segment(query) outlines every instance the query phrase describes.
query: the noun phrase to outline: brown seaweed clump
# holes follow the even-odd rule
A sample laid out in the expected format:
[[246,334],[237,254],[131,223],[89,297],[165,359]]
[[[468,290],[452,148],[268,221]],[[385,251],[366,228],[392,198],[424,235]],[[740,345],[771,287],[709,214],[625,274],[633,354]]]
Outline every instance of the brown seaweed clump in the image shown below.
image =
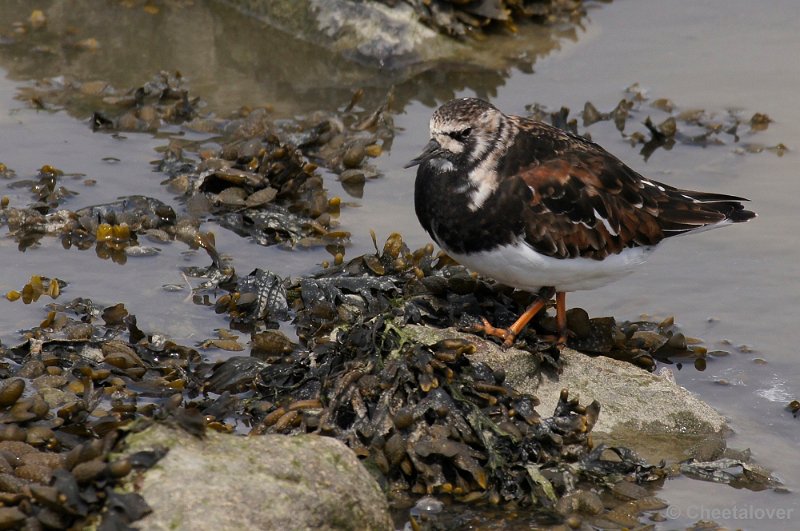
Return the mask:
[[157,452],[142,452],[122,459],[111,454],[135,418],[181,418],[182,414],[173,398],[176,392],[187,390],[186,369],[199,360],[199,353],[167,341],[153,343],[136,326],[134,317],[129,315],[122,304],[100,309],[87,299],[76,299],[65,304],[51,303],[48,317],[38,326],[24,332],[25,342],[13,347],[0,347],[0,475],[0,528],[63,529],[93,525],[105,529],[122,529],[147,514],[150,509],[139,494],[117,489],[130,476],[152,466],[162,456]]
[[[180,73],[172,73],[161,71],[141,86],[131,89],[117,89],[107,82],[98,80],[82,81],[67,76],[40,80],[33,85],[20,90],[16,97],[40,109],[60,109],[68,104],[82,116],[90,113],[92,130],[119,131],[155,131],[169,124],[181,124],[198,116],[203,103],[199,98],[190,98],[188,91],[183,85],[183,79]],[[84,110],[91,108],[97,109],[92,113]]]
[[[600,404],[581,405],[564,391],[552,416],[543,417],[534,409],[539,401],[508,386],[502,372],[468,359],[475,346],[461,339],[424,344],[403,333],[402,323],[409,322],[453,326],[468,312],[494,311],[504,315],[517,309],[511,296],[491,292],[496,288],[468,274],[445,256],[433,256],[430,246],[411,253],[398,235],[391,235],[382,251],[360,257],[315,276],[288,285],[262,271],[253,272],[250,284],[238,280],[237,287],[216,306],[236,320],[238,329],[251,329],[252,356],[235,356],[215,366],[205,389],[238,404],[235,408],[252,433],[316,433],[340,438],[377,471],[397,506],[412,504],[416,496],[431,494],[445,496],[462,503],[510,504],[520,508],[536,508],[537,514],[559,521],[566,509],[556,507],[559,498],[575,491],[575,485],[584,484],[604,489],[612,472],[616,480],[648,483],[662,478],[664,472],[643,462],[626,449],[613,449],[611,459],[603,447],[593,447],[589,434],[600,412]],[[299,343],[295,343],[276,331],[262,330],[285,304],[294,311]],[[557,351],[531,334],[519,344],[541,360],[543,366],[558,367]]]
[[[219,152],[195,163],[183,159],[183,151],[177,146],[170,150],[159,168],[170,176],[169,186],[185,195],[192,205],[203,209],[215,216],[221,225],[240,235],[251,237],[263,246],[284,243],[291,246],[306,238],[316,237],[321,240],[330,233],[331,218],[328,199],[321,176],[316,172],[316,165],[307,161],[297,149],[283,144],[274,134],[233,140],[223,146]],[[248,116],[262,128],[266,115],[255,111]],[[346,240],[349,234],[331,234],[330,241]]]
[[[723,112],[708,111],[704,109],[681,109],[669,98],[658,98],[651,100],[646,91],[637,82],[625,89],[625,96],[611,111],[601,112],[590,102],[586,102],[580,115],[584,129],[597,122],[611,121],[622,135],[633,146],[641,146],[640,154],[646,161],[658,148],[670,150],[677,144],[705,147],[738,144],[735,153],[757,153],[768,151],[782,157],[788,147],[781,143],[771,147],[748,140],[753,134],[766,130],[772,121],[768,115],[758,112],[749,117],[736,109],[728,109]],[[527,106],[534,119],[548,121],[555,126],[578,135],[578,118],[570,118],[570,109],[562,106],[558,111],[550,111],[537,103]],[[644,128],[632,131],[626,129],[631,119],[640,120]],[[590,134],[586,130],[583,135],[590,139]]]
[[[461,505],[515,509],[542,522],[635,525],[642,513],[664,507],[649,492],[665,475],[665,468],[647,464],[629,450],[593,445],[590,433],[601,411],[598,403],[581,404],[565,390],[553,412],[536,411],[538,400],[507,385],[504,372],[470,360],[474,345],[461,339],[426,343],[403,331],[405,323],[452,327],[471,314],[511,319],[529,297],[483,281],[428,246],[413,252],[393,233],[380,251],[355,258],[312,277],[288,281],[260,268],[243,277],[213,260],[209,267],[191,272],[205,279],[195,290],[195,296],[218,295],[214,310],[231,318],[231,328],[250,333],[250,356],[228,356],[218,361],[206,361],[197,349],[142,331],[122,304],[101,307],[84,298],[48,303],[46,320],[23,333],[23,343],[0,350],[0,501],[0,525],[65,527],[110,522],[124,526],[148,512],[140,497],[127,494],[120,498],[114,489],[128,474],[153,464],[160,455],[143,455],[121,462],[111,454],[141,422],[169,421],[201,437],[207,429],[241,433],[312,433],[339,438],[363,458],[389,492],[396,508],[409,507],[419,496],[433,496]],[[745,482],[757,469],[740,458],[741,477],[730,474],[730,461],[688,463],[685,474],[715,481]],[[630,335],[614,327],[613,337],[620,349],[661,349],[670,339],[660,339],[659,325],[639,323]],[[549,317],[544,317],[518,341],[545,370],[559,370],[558,350],[537,339],[537,331],[547,331]],[[232,332],[220,329],[219,338],[201,342],[200,348],[244,349]],[[29,291],[54,296],[64,283],[32,277]],[[275,328],[292,318],[297,337],[290,337]],[[611,323],[589,320],[588,339]]]
[[[203,118],[194,120],[186,126],[192,130],[219,134],[221,147],[215,151],[173,140],[157,168],[168,175],[167,186],[183,194],[193,211],[212,214],[221,225],[262,245],[311,246],[328,245],[343,246],[349,239],[349,233],[335,229],[341,200],[328,197],[318,165],[337,173],[349,194],[360,197],[366,180],[378,176],[378,171],[367,161],[378,156],[391,144],[393,127],[388,108],[391,98],[371,112],[353,110],[363,93],[357,90],[352,100],[341,112],[317,113],[290,121],[275,121],[266,108],[243,109],[232,119]],[[200,156],[199,162],[188,154],[192,149]]]
[[[310,348],[330,342],[336,330],[359,324],[381,315],[406,323],[421,324],[443,328],[453,326],[468,329],[481,315],[500,323],[511,323],[530,303],[533,295],[490,282],[474,275],[442,253],[435,256],[431,245],[411,252],[398,233],[388,237],[382,250],[358,257],[293,283],[281,280],[273,274],[259,270],[237,280],[239,286],[226,285],[231,294],[219,298],[216,306],[217,312],[228,312],[237,328],[253,332],[274,326],[275,316],[293,309],[299,340]],[[627,361],[651,371],[656,368],[656,361],[667,363],[694,362],[701,371],[708,351],[695,339],[685,337],[670,317],[658,323],[647,321],[617,323],[613,317],[590,318],[584,309],[575,308],[568,311],[569,346],[590,355],[602,355]],[[540,336],[552,335],[556,325],[552,314],[545,313],[536,317],[518,338],[517,346],[529,350],[546,365],[558,369],[557,352],[549,342],[539,340]],[[253,301],[258,301],[258,310],[253,310]]]
[[221,225],[262,245],[283,244],[289,246],[342,245],[349,240],[349,233],[335,230],[335,219],[338,215],[340,202],[338,198],[329,199],[318,166],[338,174],[346,192],[360,198],[366,180],[380,175],[368,161],[389,148],[393,137],[393,125],[389,109],[392,96],[372,111],[354,111],[364,92],[356,91],[351,102],[339,112],[319,112],[289,121],[274,120],[266,108],[242,109],[238,115],[230,119],[203,118],[187,124],[190,129],[221,135],[219,150],[200,149],[198,163],[183,155],[189,150],[199,148],[172,142],[158,168],[169,176],[168,186],[184,194],[192,208],[202,208],[214,215]]
[[18,244],[19,250],[23,251],[36,244],[45,236],[60,237],[64,249],[75,247],[81,250],[95,249],[98,258],[109,259],[120,264],[126,263],[128,256],[150,256],[159,253],[157,248],[145,245],[142,239],[146,238],[154,242],[181,241],[194,249],[204,248],[219,267],[220,258],[214,246],[214,237],[212,233],[204,233],[199,230],[200,221],[190,216],[177,216],[172,207],[157,199],[144,196],[134,195],[113,202],[81,208],[75,211],[64,209],[43,211],[35,205],[24,207],[7,206],[2,212],[0,222],[8,226],[9,234]]
[[60,295],[61,291],[68,284],[56,278],[50,278],[40,275],[31,275],[30,282],[25,284],[21,290],[11,290],[6,294],[6,298],[10,301],[22,300],[24,304],[30,304],[39,300],[42,295],[48,295],[54,300]]
[[[293,392],[299,399],[271,411],[253,428],[254,433],[271,432],[289,433],[311,431],[340,438],[380,473],[395,506],[410,505],[414,496],[429,494],[449,496],[462,503],[510,504],[517,508],[535,507],[540,514],[554,516],[556,500],[574,490],[574,485],[584,482],[603,488],[610,472],[644,484],[664,475],[625,450],[617,450],[621,458],[607,459],[603,447],[593,448],[589,434],[601,410],[596,402],[583,407],[564,390],[553,416],[541,418],[535,409],[537,398],[519,393],[504,383],[504,374],[467,358],[474,347],[466,341],[446,340],[428,346],[404,340],[402,330],[383,322],[355,327],[328,349],[317,350],[317,360],[324,363],[331,354],[347,360],[326,378],[318,382],[320,400],[314,405],[307,397],[314,385],[298,385]],[[264,368],[257,381],[257,389],[266,396],[276,396],[287,381],[272,377],[279,367]]]

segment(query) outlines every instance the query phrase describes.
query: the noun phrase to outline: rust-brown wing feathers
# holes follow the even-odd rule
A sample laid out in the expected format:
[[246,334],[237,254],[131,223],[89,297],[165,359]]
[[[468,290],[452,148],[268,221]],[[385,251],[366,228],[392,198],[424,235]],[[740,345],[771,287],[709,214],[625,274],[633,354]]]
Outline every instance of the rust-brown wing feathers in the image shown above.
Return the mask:
[[601,259],[630,247],[655,245],[664,238],[728,220],[733,222],[750,220],[755,214],[744,209],[741,203],[744,199],[726,195],[682,190],[644,178],[597,145],[544,124],[518,118],[520,130],[503,163],[497,167],[503,179],[520,179],[531,192],[528,207],[524,212],[526,241],[539,252],[557,258],[585,257]]

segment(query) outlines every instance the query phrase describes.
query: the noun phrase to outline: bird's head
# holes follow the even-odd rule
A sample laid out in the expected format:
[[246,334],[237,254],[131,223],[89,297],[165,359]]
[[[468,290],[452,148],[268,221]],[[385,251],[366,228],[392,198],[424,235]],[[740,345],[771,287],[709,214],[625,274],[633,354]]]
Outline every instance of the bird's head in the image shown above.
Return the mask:
[[496,108],[486,101],[474,98],[462,98],[449,101],[438,108],[434,113],[430,122],[430,140],[420,155],[405,166],[407,168],[430,161],[440,160],[440,166],[449,163],[449,167],[467,169],[481,159],[493,146],[505,116]]

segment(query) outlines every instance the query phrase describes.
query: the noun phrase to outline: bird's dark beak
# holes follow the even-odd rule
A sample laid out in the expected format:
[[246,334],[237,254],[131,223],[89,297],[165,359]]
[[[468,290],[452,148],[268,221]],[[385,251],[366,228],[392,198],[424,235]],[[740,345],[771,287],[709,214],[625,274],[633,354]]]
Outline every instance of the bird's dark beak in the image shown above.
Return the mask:
[[435,139],[431,139],[425,147],[420,155],[415,158],[407,163],[404,167],[406,169],[420,164],[432,158],[441,153],[441,146]]

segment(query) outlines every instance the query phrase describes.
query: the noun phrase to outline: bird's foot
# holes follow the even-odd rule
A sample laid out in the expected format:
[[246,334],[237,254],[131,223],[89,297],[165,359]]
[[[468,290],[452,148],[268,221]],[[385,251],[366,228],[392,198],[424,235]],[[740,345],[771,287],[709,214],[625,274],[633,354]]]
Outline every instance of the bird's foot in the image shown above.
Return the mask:
[[[513,326],[507,328],[497,327],[493,325],[484,317],[480,317],[480,322],[474,316],[467,319],[462,318],[459,328],[465,332],[474,333],[481,333],[488,336],[496,337],[502,340],[502,349],[511,348],[519,335],[514,331]],[[540,341],[552,343],[560,350],[566,346],[569,338],[572,334],[568,329],[559,334],[536,334],[536,338]]]
[[482,333],[486,335],[496,337],[503,340],[502,347],[505,349],[513,345],[516,335],[510,328],[502,328],[493,326],[485,317],[480,317],[481,323],[473,322],[465,329],[472,333]]
[[[503,340],[502,349],[508,349],[513,345],[517,338],[517,334],[510,328],[501,328],[491,325],[486,318],[481,317],[481,324],[474,323],[469,331],[475,333],[481,333],[498,338]],[[568,337],[570,334],[568,331],[558,335],[552,334],[537,334],[536,337],[539,341],[553,343],[559,351],[567,346]]]

